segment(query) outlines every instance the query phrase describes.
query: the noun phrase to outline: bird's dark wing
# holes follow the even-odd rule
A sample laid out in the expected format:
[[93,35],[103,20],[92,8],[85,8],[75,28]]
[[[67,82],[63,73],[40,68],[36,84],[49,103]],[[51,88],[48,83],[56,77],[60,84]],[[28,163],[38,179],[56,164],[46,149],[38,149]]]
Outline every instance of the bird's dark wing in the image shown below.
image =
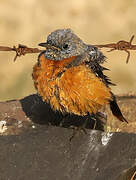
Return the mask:
[[105,75],[104,75],[103,71],[106,70],[110,70],[106,68],[99,64],[103,64],[106,60],[105,60],[106,58],[101,51],[99,51],[97,47],[89,45],[88,46],[87,52],[89,56],[88,61],[85,62],[88,67],[89,65],[89,67],[93,72],[94,74],[95,72],[96,76],[100,78],[106,85],[107,86],[112,85],[116,85],[114,84],[113,84],[109,78]]
[[97,77],[98,77],[104,82],[106,86],[114,85],[116,84],[112,83],[110,79],[105,75],[104,75],[103,71],[106,70],[110,70],[100,65],[97,61],[97,59],[92,61],[90,59],[90,62],[86,62],[86,64],[93,72],[94,73],[95,73]]
[[122,114],[122,113],[116,101],[116,98],[112,92],[111,91],[112,96],[112,100],[108,101],[110,102],[110,108],[114,116],[118,118],[116,119],[118,119],[123,122],[127,122],[128,124],[128,122],[124,117]]
[[[116,85],[114,84],[113,84],[109,78],[105,75],[104,75],[103,71],[106,70],[110,70],[100,65],[101,64],[105,61],[105,56],[101,53],[103,52],[98,51],[98,49],[97,48],[93,48],[93,46],[91,47],[90,45],[89,50],[93,52],[89,54],[90,56],[90,61],[86,62],[86,65],[89,66],[89,67],[96,75],[98,77],[104,82],[107,87],[110,85]],[[122,114],[122,113],[117,103],[116,98],[112,92],[111,91],[112,100],[109,101],[110,107],[111,110],[114,116],[119,120],[123,122],[127,122],[128,123],[127,121]],[[92,53],[93,55],[93,56],[91,55]]]

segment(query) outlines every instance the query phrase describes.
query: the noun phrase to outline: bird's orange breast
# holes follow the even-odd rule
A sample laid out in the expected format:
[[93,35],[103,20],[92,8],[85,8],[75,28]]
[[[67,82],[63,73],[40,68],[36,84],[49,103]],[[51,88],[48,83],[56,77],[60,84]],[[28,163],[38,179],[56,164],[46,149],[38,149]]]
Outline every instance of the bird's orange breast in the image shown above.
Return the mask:
[[[110,88],[106,87],[104,83],[87,67],[84,65],[74,66],[64,71],[64,67],[75,59],[75,57],[71,57],[71,58],[59,61],[55,61],[47,59],[45,59],[44,55],[41,55],[40,60],[40,64],[36,64],[33,69],[33,74],[34,84],[40,96],[42,96],[43,100],[50,104],[54,110],[58,110],[62,112],[66,112],[73,113],[79,115],[86,115],[89,111],[90,115],[92,112],[95,113],[104,105],[108,102],[111,98]],[[64,72],[62,74],[59,78],[57,75],[60,72]]]

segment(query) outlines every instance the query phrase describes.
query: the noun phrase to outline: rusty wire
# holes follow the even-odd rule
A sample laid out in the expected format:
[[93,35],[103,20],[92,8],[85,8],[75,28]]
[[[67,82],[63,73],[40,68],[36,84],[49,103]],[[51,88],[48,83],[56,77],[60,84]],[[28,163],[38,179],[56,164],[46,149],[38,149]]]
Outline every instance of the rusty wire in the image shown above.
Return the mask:
[[10,47],[0,46],[0,51],[15,51],[16,53],[15,58],[14,56],[14,61],[16,61],[17,57],[19,57],[26,54],[31,53],[39,53],[43,51],[37,48],[30,48],[24,45],[19,44],[18,47],[13,46],[13,48]]
[[112,49],[107,52],[110,52],[116,50],[120,50],[125,51],[128,55],[126,61],[126,63],[128,63],[130,56],[130,51],[128,50],[136,50],[136,45],[132,45],[132,42],[134,38],[134,34],[130,39],[130,41],[128,42],[123,40],[119,41],[116,43],[107,44],[101,45],[93,45],[99,48],[110,48]]
[[[118,43],[113,43],[101,45],[93,45],[99,48],[111,48],[108,52],[114,51],[115,50],[119,50],[124,51],[128,54],[127,57],[126,62],[127,64],[130,58],[130,51],[128,50],[136,50],[136,45],[132,45],[132,42],[134,38],[134,34],[130,39],[130,41],[128,42],[123,40],[116,42]],[[10,47],[0,46],[0,51],[15,51],[16,53],[14,60],[15,62],[18,56],[19,57],[26,54],[31,53],[39,53],[43,51],[44,50],[41,50],[37,48],[30,48],[24,45],[19,44],[18,47],[14,46],[13,47],[13,48]]]

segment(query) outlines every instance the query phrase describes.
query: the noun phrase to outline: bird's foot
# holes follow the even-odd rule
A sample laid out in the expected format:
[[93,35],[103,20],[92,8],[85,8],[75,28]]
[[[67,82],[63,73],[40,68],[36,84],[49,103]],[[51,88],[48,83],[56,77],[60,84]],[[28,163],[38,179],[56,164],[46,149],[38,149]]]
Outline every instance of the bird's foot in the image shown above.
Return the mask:
[[88,134],[87,133],[86,129],[82,126],[78,127],[72,126],[70,128],[74,129],[73,130],[72,136],[71,136],[69,140],[71,141],[69,142],[71,142],[73,138],[78,134],[76,133],[83,132],[84,134]]

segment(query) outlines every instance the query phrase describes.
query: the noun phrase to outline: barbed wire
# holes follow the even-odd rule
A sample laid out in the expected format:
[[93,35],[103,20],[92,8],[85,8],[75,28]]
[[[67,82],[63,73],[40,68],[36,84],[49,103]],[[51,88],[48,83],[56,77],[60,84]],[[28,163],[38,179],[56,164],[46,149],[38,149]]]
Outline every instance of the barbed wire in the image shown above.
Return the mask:
[[[130,39],[130,41],[129,42],[124,40],[118,41],[117,43],[113,43],[100,45],[94,45],[95,47],[102,48],[111,48],[108,52],[114,51],[115,50],[119,50],[124,51],[128,54],[127,56],[126,63],[128,63],[130,58],[130,50],[136,50],[136,45],[132,45],[132,42],[134,38],[134,34]],[[14,48],[4,46],[0,46],[0,51],[15,51],[16,53],[15,58],[14,56],[14,61],[16,61],[17,57],[19,57],[23,55],[34,53],[39,53],[43,51],[43,50],[36,48],[30,48],[24,45],[19,44],[18,47],[14,46],[12,47]]]
[[128,54],[127,56],[126,63],[128,63],[130,58],[130,51],[128,50],[136,50],[136,45],[132,45],[132,42],[134,38],[134,34],[130,39],[130,41],[128,42],[123,40],[119,41],[116,43],[107,44],[101,45],[93,45],[99,48],[112,48],[108,51],[106,52],[110,52],[115,50],[119,50],[124,51]]
[[39,53],[43,51],[44,50],[41,50],[37,48],[30,48],[24,45],[19,44],[18,47],[14,46],[12,47],[14,48],[4,46],[0,46],[0,51],[15,51],[16,53],[15,58],[14,56],[14,61],[16,61],[17,57],[19,57],[26,54],[37,53]]

